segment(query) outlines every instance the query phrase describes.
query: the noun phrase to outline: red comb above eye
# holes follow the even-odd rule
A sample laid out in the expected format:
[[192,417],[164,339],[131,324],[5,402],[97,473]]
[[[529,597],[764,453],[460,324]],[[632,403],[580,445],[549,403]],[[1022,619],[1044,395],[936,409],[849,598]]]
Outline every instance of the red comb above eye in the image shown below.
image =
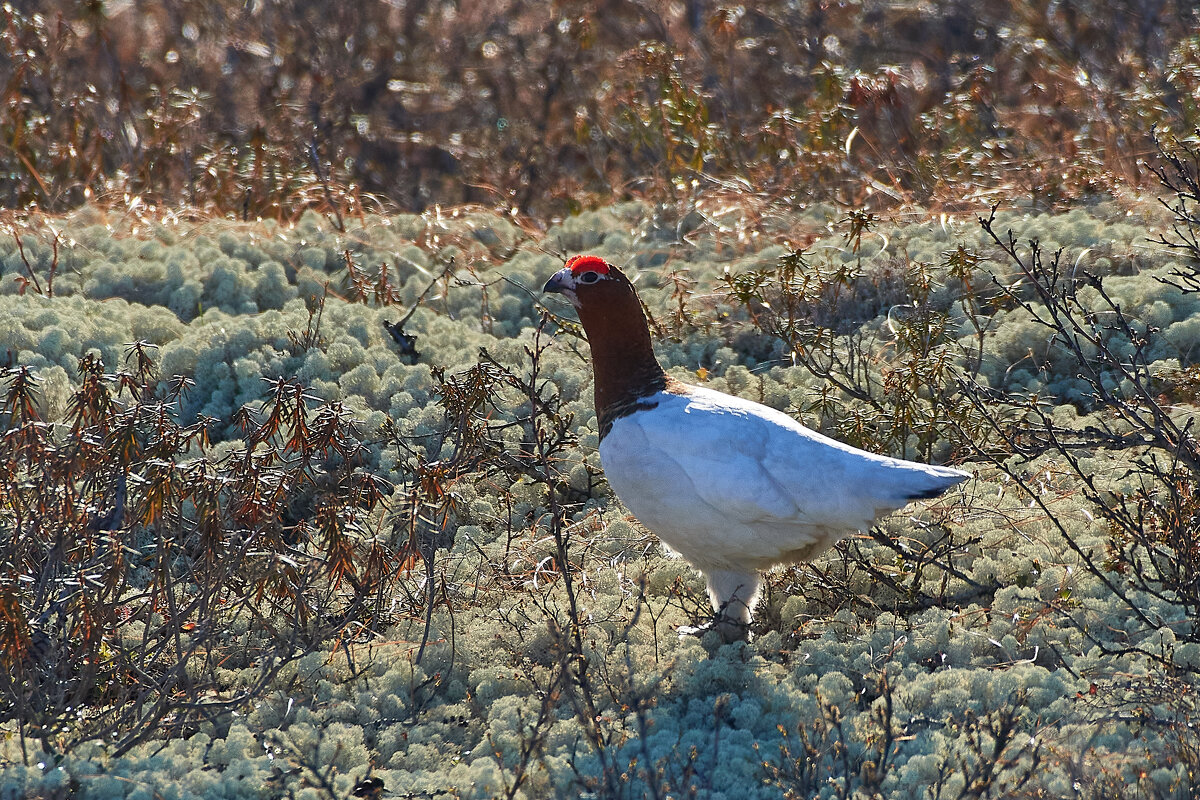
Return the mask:
[[609,265],[600,257],[588,255],[577,255],[568,260],[565,266],[571,270],[572,275],[577,275],[587,271],[593,271],[603,275],[609,272]]

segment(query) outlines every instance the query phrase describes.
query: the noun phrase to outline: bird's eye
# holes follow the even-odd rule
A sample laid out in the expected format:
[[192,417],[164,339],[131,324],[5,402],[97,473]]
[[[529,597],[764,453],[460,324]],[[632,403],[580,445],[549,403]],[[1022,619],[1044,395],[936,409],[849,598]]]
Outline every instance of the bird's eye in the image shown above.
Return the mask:
[[583,272],[578,278],[578,282],[586,284],[591,284],[597,282],[600,278],[599,274],[593,271]]

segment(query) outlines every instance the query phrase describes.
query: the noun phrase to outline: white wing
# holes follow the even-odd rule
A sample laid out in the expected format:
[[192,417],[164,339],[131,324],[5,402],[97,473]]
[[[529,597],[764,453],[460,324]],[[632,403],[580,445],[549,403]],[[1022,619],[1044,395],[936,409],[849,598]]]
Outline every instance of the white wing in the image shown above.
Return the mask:
[[648,527],[694,563],[769,565],[778,561],[812,557],[850,531],[866,528],[879,516],[899,508],[913,499],[935,496],[968,476],[966,472],[876,456],[830,439],[804,427],[786,415],[756,403],[698,387],[690,387],[687,394],[660,393],[653,398],[658,407],[618,419],[599,448],[609,481],[626,506]]

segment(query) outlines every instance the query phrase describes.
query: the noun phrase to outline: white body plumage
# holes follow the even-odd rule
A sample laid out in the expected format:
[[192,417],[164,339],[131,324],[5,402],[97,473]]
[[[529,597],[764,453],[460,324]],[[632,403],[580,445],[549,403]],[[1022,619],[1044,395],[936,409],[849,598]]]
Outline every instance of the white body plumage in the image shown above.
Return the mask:
[[649,529],[706,575],[714,605],[725,606],[727,615],[747,622],[759,588],[758,571],[782,564],[810,560],[852,531],[867,529],[876,519],[916,499],[936,496],[970,476],[960,470],[899,460],[862,451],[808,429],[785,414],[755,402],[700,387],[688,386],[683,394],[664,390],[643,399],[641,408],[616,419],[598,448],[608,481],[624,505]]

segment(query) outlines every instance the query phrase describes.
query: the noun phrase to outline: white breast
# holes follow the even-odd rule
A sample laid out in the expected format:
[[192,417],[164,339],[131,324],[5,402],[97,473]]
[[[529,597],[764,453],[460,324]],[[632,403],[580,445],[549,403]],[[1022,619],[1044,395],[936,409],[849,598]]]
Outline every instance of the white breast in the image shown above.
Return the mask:
[[656,406],[617,419],[599,447],[607,478],[621,501],[643,524],[694,565],[702,569],[765,569],[776,564],[811,559],[847,533],[869,527],[878,516],[899,508],[914,498],[931,496],[966,478],[968,473],[878,456],[850,447],[809,430],[782,413],[756,403],[698,387],[688,387],[686,395],[661,392],[647,399]]

